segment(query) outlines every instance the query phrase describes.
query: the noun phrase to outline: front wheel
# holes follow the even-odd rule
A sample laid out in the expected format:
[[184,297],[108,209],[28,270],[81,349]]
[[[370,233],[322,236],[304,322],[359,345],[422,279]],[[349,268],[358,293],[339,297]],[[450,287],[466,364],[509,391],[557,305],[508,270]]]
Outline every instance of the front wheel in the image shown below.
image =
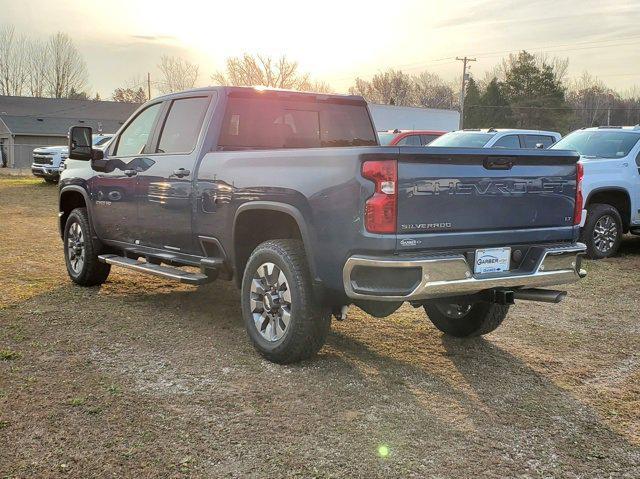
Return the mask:
[[70,213],[65,225],[64,236],[64,251],[67,270],[70,277],[75,283],[84,286],[92,286],[101,284],[105,282],[110,272],[110,265],[98,261],[99,244],[92,239],[91,228],[86,208],[76,208]]
[[259,245],[253,252],[246,265],[243,277],[241,292],[241,301],[243,317],[248,335],[257,351],[268,360],[278,363],[291,363],[309,358],[317,353],[324,344],[330,327],[331,317],[329,308],[323,307],[316,301],[312,289],[311,277],[302,243],[297,240],[269,240]]
[[434,325],[441,331],[446,334],[457,337],[463,337],[478,336],[490,333],[499,327],[509,312],[509,305],[502,305],[487,302],[459,303],[433,302],[424,306],[425,312]]

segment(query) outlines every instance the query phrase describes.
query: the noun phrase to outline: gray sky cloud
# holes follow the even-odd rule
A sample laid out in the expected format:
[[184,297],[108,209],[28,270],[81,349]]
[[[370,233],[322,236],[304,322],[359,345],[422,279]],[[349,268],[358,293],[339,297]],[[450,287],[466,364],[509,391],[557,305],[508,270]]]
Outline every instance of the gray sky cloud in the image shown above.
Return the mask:
[[329,82],[339,91],[346,91],[356,76],[367,77],[387,68],[400,68],[413,74],[425,69],[452,81],[460,75],[460,63],[455,61],[455,56],[474,55],[479,59],[472,66],[472,73],[480,78],[510,52],[526,49],[534,52],[570,58],[569,75],[575,77],[588,70],[616,89],[624,90],[640,83],[640,1],[549,0],[529,1],[501,0],[471,0],[448,2],[434,0],[360,1],[325,0],[325,4],[311,15],[301,10],[299,2],[292,0],[225,3],[182,0],[179,4],[157,0],[112,0],[108,3],[73,0],[61,2],[0,0],[0,24],[12,24],[30,39],[60,30],[70,34],[86,59],[89,68],[91,89],[106,97],[133,77],[158,76],[157,65],[162,54],[182,56],[201,65],[201,84],[208,84],[210,73],[223,66],[226,57],[247,52],[288,56],[316,78]]

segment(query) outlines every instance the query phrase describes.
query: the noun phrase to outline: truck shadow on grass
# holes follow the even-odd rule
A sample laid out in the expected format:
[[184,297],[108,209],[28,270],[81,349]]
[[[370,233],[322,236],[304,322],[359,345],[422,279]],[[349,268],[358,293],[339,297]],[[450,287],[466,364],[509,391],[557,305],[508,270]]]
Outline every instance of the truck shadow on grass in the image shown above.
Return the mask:
[[[453,432],[468,433],[470,443],[474,443],[480,437],[489,449],[497,450],[503,458],[509,456],[524,464],[528,461],[531,469],[542,475],[569,472],[577,476],[604,477],[616,471],[635,477],[640,473],[640,448],[624,436],[616,432],[591,408],[574,397],[571,392],[558,386],[549,378],[535,371],[521,359],[483,338],[465,339],[449,338],[433,331],[434,336],[428,356],[423,355],[410,363],[378,353],[362,342],[338,332],[331,335],[330,344],[339,354],[331,360],[341,360],[355,368],[359,362],[374,370],[379,389],[398,397],[400,401],[413,401],[426,415],[433,415],[443,421],[443,426]],[[397,337],[398,345],[405,339]],[[439,341],[441,346],[440,353],[436,347]]]

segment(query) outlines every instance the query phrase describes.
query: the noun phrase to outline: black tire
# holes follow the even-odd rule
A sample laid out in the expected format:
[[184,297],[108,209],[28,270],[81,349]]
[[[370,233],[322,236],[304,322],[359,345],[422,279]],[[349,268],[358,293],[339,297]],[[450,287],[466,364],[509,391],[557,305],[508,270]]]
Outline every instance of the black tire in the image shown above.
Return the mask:
[[58,180],[53,178],[44,178],[44,181],[49,184],[57,184],[58,182]]
[[[110,265],[101,262],[97,259],[101,249],[101,245],[98,240],[94,239],[86,208],[76,208],[69,215],[65,224],[64,237],[64,251],[65,261],[68,273],[73,282],[82,286],[93,286],[101,284],[105,282],[110,272]],[[82,247],[84,248],[82,261],[81,263],[76,254],[78,250],[71,251],[70,247],[72,243],[79,244],[78,236],[77,232],[80,229]]]
[[[448,304],[444,303],[431,303],[424,306],[425,311],[433,324],[441,331],[446,334],[457,337],[468,337],[479,336],[490,333],[499,327],[508,314],[509,309],[509,305],[500,305],[495,303],[483,302],[477,302],[465,305],[452,304]],[[452,315],[446,312],[451,311]]]
[[[261,355],[270,361],[283,364],[297,362],[314,356],[324,344],[331,325],[330,309],[319,305],[313,294],[311,277],[303,245],[300,240],[280,239],[263,242],[252,253],[245,268],[241,290],[241,303],[243,316],[247,333],[255,348]],[[260,279],[258,271],[263,264],[273,264],[284,275],[285,281],[278,288],[275,281],[269,281],[269,274]],[[275,335],[270,339],[266,338],[270,325],[272,333],[275,323],[283,334],[277,340]],[[284,322],[279,317],[287,311],[288,324],[283,328]],[[276,296],[276,300],[267,299],[267,291],[272,291],[271,297]],[[274,313],[267,312],[268,302],[272,304]],[[288,291],[289,302],[285,301],[284,291]],[[258,316],[254,320],[254,311]],[[265,294],[260,294],[260,287]],[[278,276],[274,268],[273,273]],[[262,321],[259,326],[256,322]],[[258,283],[262,286],[256,287]]]
[[[622,219],[617,209],[613,205],[596,203],[589,206],[587,210],[587,216],[585,224],[581,231],[580,241],[587,245],[587,257],[591,259],[603,259],[614,255],[617,251],[621,243],[623,231]],[[596,232],[596,227],[601,232],[603,227],[608,231],[606,224],[611,225],[611,228],[615,228],[614,239],[608,242],[604,240],[602,235],[598,236]],[[609,223],[606,222],[608,217]]]

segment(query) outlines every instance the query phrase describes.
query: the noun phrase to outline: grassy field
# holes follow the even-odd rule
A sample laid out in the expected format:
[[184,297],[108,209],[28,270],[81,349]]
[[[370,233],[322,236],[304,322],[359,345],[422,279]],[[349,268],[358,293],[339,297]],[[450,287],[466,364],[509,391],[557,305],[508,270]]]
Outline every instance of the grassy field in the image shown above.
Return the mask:
[[0,177],[0,477],[314,477],[323,478],[558,477],[569,478],[640,477],[640,237],[627,237],[618,258],[585,264],[590,276],[582,283],[570,286],[568,299],[560,305],[519,302],[501,328],[484,338],[469,340],[446,339],[428,322],[423,311],[406,306],[390,318],[377,320],[354,308],[346,322],[335,322],[327,344],[316,359],[296,366],[278,366],[262,360],[251,348],[242,326],[237,289],[226,281],[197,288],[115,269],[104,286],[86,289],[73,286],[66,276],[57,225],[56,188],[33,179]]

